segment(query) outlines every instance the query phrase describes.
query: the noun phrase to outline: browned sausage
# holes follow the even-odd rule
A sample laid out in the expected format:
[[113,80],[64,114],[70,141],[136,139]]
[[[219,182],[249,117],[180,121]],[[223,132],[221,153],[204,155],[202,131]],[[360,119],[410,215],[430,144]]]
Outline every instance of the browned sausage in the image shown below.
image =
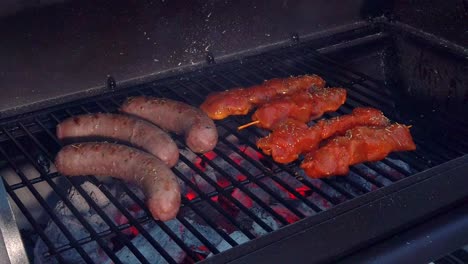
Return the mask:
[[161,98],[139,96],[131,98],[124,102],[121,108],[123,112],[137,116],[147,120],[157,125],[162,128],[175,133],[185,135],[186,143],[191,150],[198,153],[204,153],[213,149],[217,143],[218,135],[216,127],[214,123],[204,112],[197,108],[177,101]]
[[98,114],[90,114],[77,116],[66,119],[57,126],[57,135],[58,139],[84,137],[101,137],[112,138],[131,143],[133,145],[143,149],[154,155],[166,163],[170,168],[178,162],[179,154],[177,146],[168,133],[157,127],[143,120],[124,115],[116,114],[108,114],[100,113]]
[[133,182],[140,186],[143,190],[146,197],[146,203],[154,218],[166,221],[174,218],[178,212],[181,200],[180,187],[175,175],[162,161],[150,154],[124,145],[102,142],[97,143],[93,142],[67,145],[60,150],[55,159],[55,165],[58,171],[63,174],[69,176],[91,175],[102,176],[112,176],[126,181]]

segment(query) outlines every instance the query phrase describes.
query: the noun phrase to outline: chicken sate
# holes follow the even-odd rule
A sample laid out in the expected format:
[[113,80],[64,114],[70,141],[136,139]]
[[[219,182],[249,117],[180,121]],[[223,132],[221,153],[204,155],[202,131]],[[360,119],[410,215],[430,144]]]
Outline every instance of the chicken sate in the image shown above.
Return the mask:
[[305,91],[312,87],[315,88],[323,88],[325,85],[325,81],[320,77],[316,75],[305,75],[301,76],[284,78],[276,78],[268,80],[261,84],[246,88],[237,88],[221,92],[214,93],[208,96],[207,98],[200,107],[211,119],[218,120],[223,119],[231,115],[245,115],[253,109],[257,105],[266,103],[276,97],[288,94],[292,94],[301,91]]
[[280,97],[275,99],[270,102],[263,105],[256,110],[252,116],[252,119],[258,127],[266,129],[271,129],[288,119],[294,119],[301,122],[306,123],[310,121],[321,117],[326,112],[335,111],[346,101],[346,90],[342,88],[326,88],[322,89],[311,89],[307,92],[298,92],[294,94]]
[[258,140],[257,145],[266,155],[271,155],[274,160],[279,163],[288,163],[297,159],[300,154],[310,152],[318,148],[320,142],[335,135],[343,135],[347,130],[357,126],[373,126],[384,127],[389,125],[389,121],[380,110],[372,108],[358,107],[353,110],[351,114],[336,117],[326,120],[320,120],[313,127],[308,127],[305,123],[293,119],[289,119],[277,127],[267,136]]
[[345,175],[349,173],[349,166],[363,162],[371,162],[384,159],[390,152],[415,150],[416,146],[409,131],[409,127],[401,124],[393,124],[386,127],[374,127],[364,126],[358,127],[348,130],[344,136],[339,136],[332,139],[328,143],[317,150],[306,155],[301,167],[309,177],[316,178],[329,177],[335,175]]

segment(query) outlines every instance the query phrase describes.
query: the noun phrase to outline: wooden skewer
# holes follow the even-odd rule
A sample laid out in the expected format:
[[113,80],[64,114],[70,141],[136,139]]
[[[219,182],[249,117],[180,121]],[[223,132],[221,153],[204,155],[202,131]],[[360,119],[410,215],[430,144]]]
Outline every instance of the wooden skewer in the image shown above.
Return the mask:
[[254,121],[253,121],[249,123],[242,125],[238,127],[238,130],[241,130],[250,126],[260,123],[260,121],[258,120]]

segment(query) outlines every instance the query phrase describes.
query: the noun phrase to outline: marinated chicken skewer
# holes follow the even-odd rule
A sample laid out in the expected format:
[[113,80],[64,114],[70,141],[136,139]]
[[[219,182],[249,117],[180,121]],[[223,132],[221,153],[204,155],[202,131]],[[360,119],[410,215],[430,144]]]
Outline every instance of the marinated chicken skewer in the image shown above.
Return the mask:
[[256,126],[266,129],[272,129],[288,119],[293,119],[303,123],[307,123],[312,120],[319,118],[326,112],[335,111],[342,105],[343,105],[346,99],[346,90],[342,88],[326,88],[322,89],[312,89],[307,92],[299,92],[294,94],[281,97],[271,101],[263,105],[256,110],[252,116],[252,120],[254,121]]
[[290,119],[277,127],[267,136],[258,140],[257,145],[266,155],[271,155],[274,160],[279,163],[288,163],[297,159],[300,154],[310,152],[318,148],[320,142],[335,135],[344,134],[347,130],[357,126],[377,126],[384,127],[389,125],[389,121],[380,110],[372,108],[357,107],[353,110],[351,114],[337,117],[326,120],[321,120],[311,127],[309,127],[304,123],[296,120]]
[[344,136],[339,136],[332,139],[325,145],[317,150],[307,154],[301,165],[301,167],[310,178],[318,178],[327,177],[335,175],[345,175],[349,173],[349,166],[359,163],[376,161],[384,159],[390,152],[399,151],[408,151],[415,150],[416,146],[412,139],[408,126],[397,124],[393,124],[386,127],[372,127],[364,126],[358,127],[348,130]]
[[295,93],[301,91],[306,91],[312,87],[318,89],[325,87],[325,81],[317,75],[305,75],[301,76],[284,78],[277,78],[266,81],[261,84],[246,88],[237,88],[221,92],[210,94],[200,107],[210,118],[216,120],[223,119],[231,115],[245,115],[258,105],[263,104],[279,96]]

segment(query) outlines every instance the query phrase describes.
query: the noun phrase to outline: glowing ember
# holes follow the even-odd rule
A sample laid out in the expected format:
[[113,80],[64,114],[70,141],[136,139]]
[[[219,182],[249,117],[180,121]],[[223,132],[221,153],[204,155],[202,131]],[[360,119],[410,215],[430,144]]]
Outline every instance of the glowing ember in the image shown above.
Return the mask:
[[[119,212],[118,211],[114,218],[115,223],[118,225],[123,225],[128,224],[128,220],[124,215]],[[136,217],[143,210],[136,204],[134,204],[129,207],[128,206],[128,211],[131,213],[132,217]],[[128,235],[132,237],[138,236],[139,232],[134,226],[130,226],[129,228],[123,230],[122,232],[127,235]]]
[[244,193],[238,189],[235,189],[232,194],[232,198],[233,197],[239,201],[245,206],[248,208],[252,208],[253,206],[253,202],[251,198]]
[[186,194],[186,198],[190,201],[196,198],[197,195],[193,192],[189,192]]
[[285,218],[288,223],[293,223],[299,220],[299,217],[294,214],[282,205],[272,205],[272,208],[273,210],[284,218]]
[[253,149],[253,148],[246,146],[240,146],[239,149],[248,156],[253,159],[258,161],[259,160],[263,158],[264,158],[263,154],[262,154],[258,151]]
[[245,181],[247,178],[246,176],[242,174],[238,174],[236,177],[239,182]]
[[231,185],[231,184],[227,179],[221,178],[219,179],[218,179],[217,183],[221,188],[225,188]]
[[[206,165],[207,167],[206,161],[201,158],[202,157],[197,157],[193,162],[195,166],[199,169],[204,172],[206,171]],[[216,158],[217,156],[215,152],[212,151],[205,153],[203,156],[207,158],[208,160],[212,160]]]
[[[308,197],[312,192],[312,191],[309,187],[305,186],[302,186],[295,189],[300,195],[304,197]],[[289,192],[288,191],[289,198],[294,199],[298,199],[295,195]]]

